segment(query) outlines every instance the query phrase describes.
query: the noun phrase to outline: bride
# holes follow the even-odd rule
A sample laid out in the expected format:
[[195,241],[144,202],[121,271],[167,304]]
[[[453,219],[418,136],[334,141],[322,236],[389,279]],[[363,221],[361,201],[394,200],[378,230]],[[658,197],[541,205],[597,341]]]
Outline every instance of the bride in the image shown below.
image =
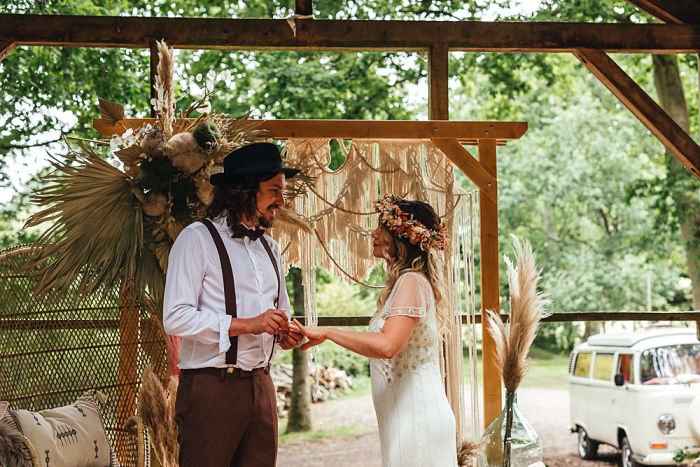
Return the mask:
[[293,325],[310,340],[301,347],[305,350],[328,339],[354,352],[370,358],[372,394],[378,421],[383,467],[431,466],[448,467],[457,465],[455,418],[445,394],[439,367],[439,346],[443,329],[443,298],[439,287],[443,282],[442,271],[437,267],[436,250],[443,250],[446,244],[445,229],[433,208],[427,203],[402,199],[390,194],[374,203],[375,211],[379,213],[378,227],[372,232],[374,257],[386,259],[387,282],[378,299],[378,310],[370,322],[368,332],[360,332],[324,327],[305,327],[295,320]]

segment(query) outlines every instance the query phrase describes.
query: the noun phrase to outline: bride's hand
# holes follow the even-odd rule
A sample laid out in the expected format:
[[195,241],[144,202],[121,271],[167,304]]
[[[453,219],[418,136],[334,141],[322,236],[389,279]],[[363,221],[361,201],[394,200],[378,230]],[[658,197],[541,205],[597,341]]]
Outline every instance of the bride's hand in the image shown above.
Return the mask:
[[309,340],[301,346],[301,350],[306,350],[323,342],[327,339],[326,332],[327,334],[327,329],[322,327],[308,327],[304,326],[298,321],[295,318],[290,326],[293,330],[302,334]]

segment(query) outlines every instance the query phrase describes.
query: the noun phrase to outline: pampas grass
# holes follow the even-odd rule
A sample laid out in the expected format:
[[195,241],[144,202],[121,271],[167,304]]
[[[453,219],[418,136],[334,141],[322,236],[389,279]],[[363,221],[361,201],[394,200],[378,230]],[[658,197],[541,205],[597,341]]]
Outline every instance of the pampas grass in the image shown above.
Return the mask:
[[152,439],[152,447],[162,467],[178,467],[179,445],[177,439],[177,425],[175,421],[175,401],[179,380],[175,377],[170,377],[168,387],[164,388],[159,379],[149,364],[145,369],[142,378],[142,384],[139,394],[139,411],[144,422],[150,431]]
[[156,45],[158,52],[158,60],[157,73],[155,81],[155,87],[157,98],[155,108],[157,111],[157,116],[160,121],[166,140],[172,135],[174,114],[175,109],[173,70],[173,50],[163,41],[157,41]]
[[481,446],[481,443],[474,441],[469,440],[461,442],[458,448],[457,452],[458,466],[471,466],[476,459],[478,455],[478,451]]
[[540,273],[536,268],[534,256],[530,242],[521,243],[519,239],[513,237],[515,257],[515,266],[508,257],[504,257],[507,267],[510,296],[510,312],[509,327],[507,331],[500,317],[491,310],[487,310],[487,318],[489,322],[489,332],[495,343],[495,355],[497,367],[507,391],[514,391],[518,388],[528,369],[529,364],[528,355],[529,349],[536,335],[545,305],[549,302],[537,290],[537,283],[540,277]]

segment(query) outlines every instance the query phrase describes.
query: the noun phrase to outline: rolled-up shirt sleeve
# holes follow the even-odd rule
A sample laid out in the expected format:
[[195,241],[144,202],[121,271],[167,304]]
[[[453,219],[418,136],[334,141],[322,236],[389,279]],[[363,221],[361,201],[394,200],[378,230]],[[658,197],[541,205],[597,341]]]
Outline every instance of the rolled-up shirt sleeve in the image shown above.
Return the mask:
[[164,297],[163,322],[165,332],[171,335],[186,338],[209,345],[218,344],[220,352],[226,352],[230,346],[228,332],[231,321],[231,316],[213,311],[199,309],[198,305],[204,279],[207,269],[206,259],[202,246],[203,239],[195,229],[185,229],[180,233],[171,250],[169,258]]

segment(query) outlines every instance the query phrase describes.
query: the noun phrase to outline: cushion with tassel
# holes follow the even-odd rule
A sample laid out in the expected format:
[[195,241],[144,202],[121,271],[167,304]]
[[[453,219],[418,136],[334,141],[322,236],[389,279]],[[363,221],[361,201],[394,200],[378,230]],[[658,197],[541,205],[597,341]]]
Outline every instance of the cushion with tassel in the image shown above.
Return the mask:
[[[35,461],[29,464],[56,467],[118,467],[119,463],[110,445],[104,428],[100,406],[95,398],[96,396],[104,401],[104,394],[88,391],[71,405],[34,412],[21,409],[15,410],[7,407],[4,414],[0,414],[0,421],[6,431],[6,440],[14,440],[12,447],[18,446],[16,440],[22,439],[30,446],[25,446],[27,456]],[[0,457],[17,454],[4,454],[0,449]],[[2,442],[2,431],[0,431],[0,442]],[[39,464],[35,464],[38,458]]]

